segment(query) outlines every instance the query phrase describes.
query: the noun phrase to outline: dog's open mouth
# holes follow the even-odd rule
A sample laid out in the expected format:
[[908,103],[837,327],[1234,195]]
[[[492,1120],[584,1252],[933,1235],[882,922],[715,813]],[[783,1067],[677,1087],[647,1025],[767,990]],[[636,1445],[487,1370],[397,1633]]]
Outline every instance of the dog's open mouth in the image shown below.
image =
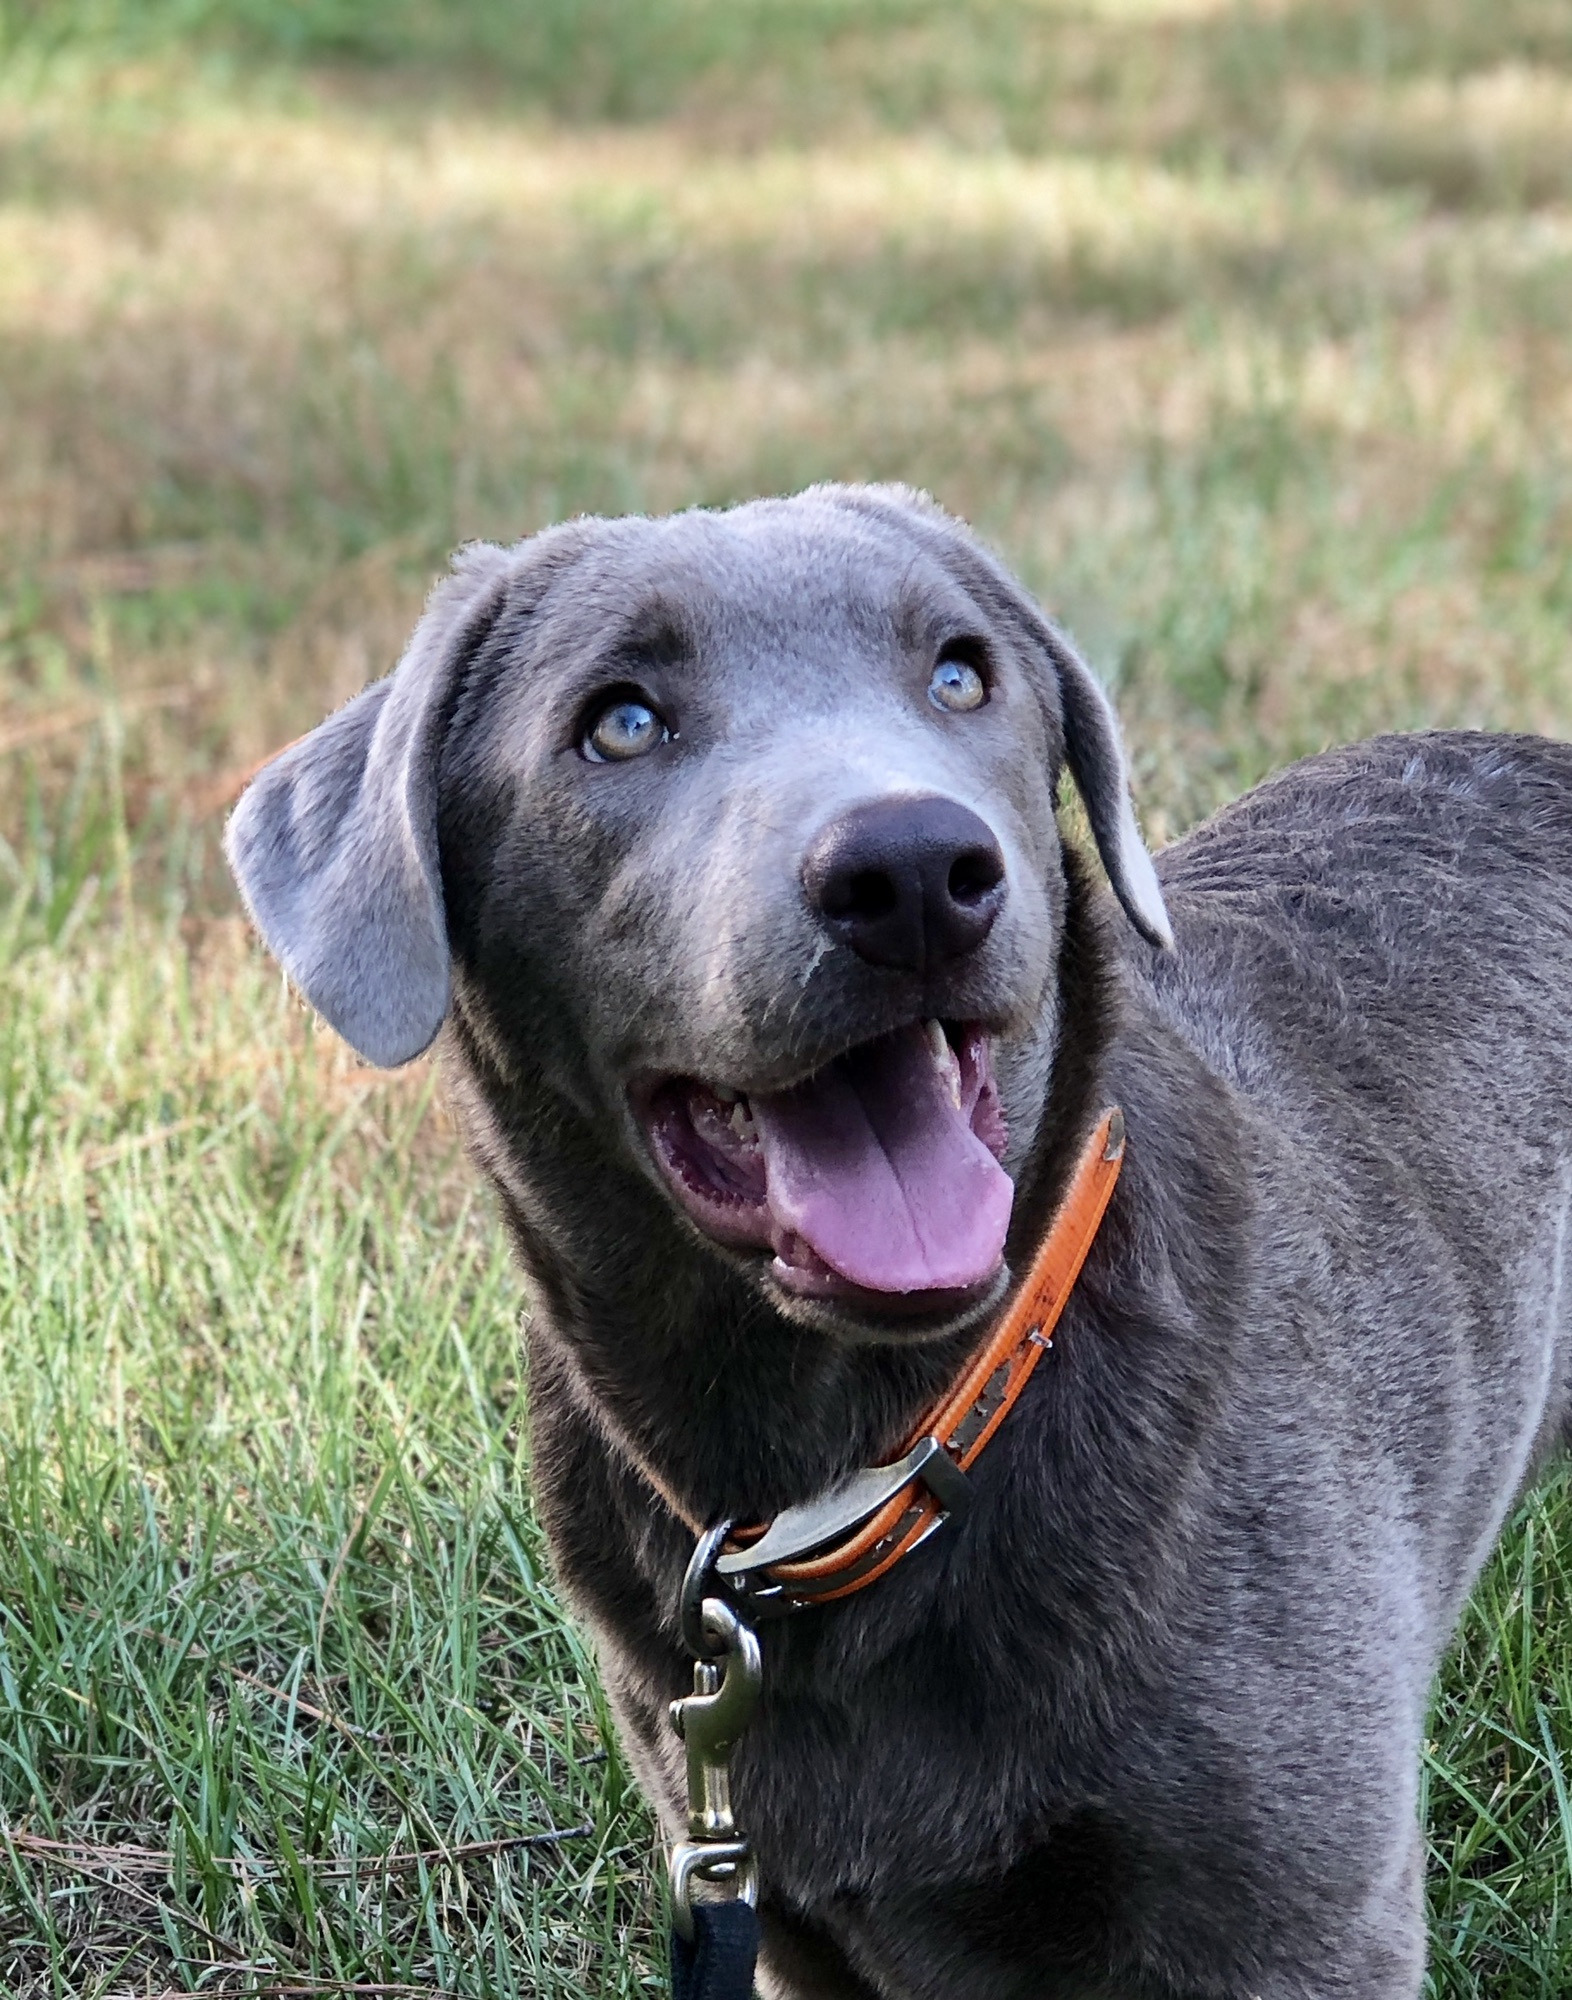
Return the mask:
[[786,1290],[808,1297],[920,1302],[911,1295],[967,1293],[993,1280],[999,1267],[1015,1191],[999,1163],[1006,1137],[987,1035],[973,1025],[926,1020],[850,1050],[789,1090],[751,1095],[689,1078],[669,1078],[652,1088],[637,1108],[655,1156],[682,1208],[708,1236],[729,1246],[772,1250],[771,1277]]

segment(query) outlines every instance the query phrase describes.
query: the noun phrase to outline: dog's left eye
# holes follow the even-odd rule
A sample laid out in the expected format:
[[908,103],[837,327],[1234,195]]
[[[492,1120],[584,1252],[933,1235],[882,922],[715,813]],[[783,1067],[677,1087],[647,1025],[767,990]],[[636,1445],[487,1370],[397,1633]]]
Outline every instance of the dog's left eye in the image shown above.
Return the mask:
[[580,740],[581,753],[590,761],[623,761],[639,757],[669,741],[671,732],[659,714],[641,698],[620,693],[591,713]]
[[966,661],[958,658],[941,659],[933,671],[928,688],[928,699],[937,707],[953,713],[969,712],[982,706],[987,701],[987,686],[978,670]]

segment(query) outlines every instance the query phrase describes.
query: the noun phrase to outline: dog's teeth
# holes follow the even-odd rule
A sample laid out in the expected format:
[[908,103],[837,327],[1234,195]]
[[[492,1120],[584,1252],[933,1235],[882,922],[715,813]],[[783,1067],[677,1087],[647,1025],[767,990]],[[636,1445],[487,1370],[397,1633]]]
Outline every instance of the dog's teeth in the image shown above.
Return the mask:
[[959,1061],[950,1045],[941,1023],[936,1019],[929,1019],[923,1023],[926,1038],[935,1065],[943,1079],[953,1103],[957,1109],[962,1107],[961,1069]]
[[747,1142],[754,1142],[756,1138],[755,1125],[745,1099],[738,1097],[733,1093],[735,1100],[730,1120],[730,1127],[738,1139]]

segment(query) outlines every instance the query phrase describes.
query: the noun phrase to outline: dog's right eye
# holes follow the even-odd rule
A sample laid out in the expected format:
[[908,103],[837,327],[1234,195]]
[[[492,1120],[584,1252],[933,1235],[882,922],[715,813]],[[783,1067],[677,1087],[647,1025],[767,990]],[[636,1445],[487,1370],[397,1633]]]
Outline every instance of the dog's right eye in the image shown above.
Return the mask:
[[670,740],[671,732],[659,714],[640,697],[627,693],[618,693],[590,714],[580,739],[581,754],[589,761],[624,761],[642,756]]

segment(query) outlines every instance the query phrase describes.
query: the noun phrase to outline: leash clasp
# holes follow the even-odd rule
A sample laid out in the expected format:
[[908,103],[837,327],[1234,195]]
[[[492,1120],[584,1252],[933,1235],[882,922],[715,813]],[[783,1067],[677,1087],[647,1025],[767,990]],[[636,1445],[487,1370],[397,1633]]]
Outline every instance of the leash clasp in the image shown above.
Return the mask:
[[693,1891],[696,1880],[718,1886],[751,1905],[757,1902],[758,1873],[749,1842],[736,1825],[730,1793],[730,1760],[735,1745],[751,1717],[762,1687],[762,1659],[757,1635],[724,1600],[701,1594],[714,1556],[730,1524],[702,1539],[684,1583],[683,1633],[693,1651],[709,1655],[695,1660],[693,1694],[671,1703],[671,1722],[687,1750],[688,1834],[670,1853],[670,1885],[673,1925],[684,1939],[693,1939]]

